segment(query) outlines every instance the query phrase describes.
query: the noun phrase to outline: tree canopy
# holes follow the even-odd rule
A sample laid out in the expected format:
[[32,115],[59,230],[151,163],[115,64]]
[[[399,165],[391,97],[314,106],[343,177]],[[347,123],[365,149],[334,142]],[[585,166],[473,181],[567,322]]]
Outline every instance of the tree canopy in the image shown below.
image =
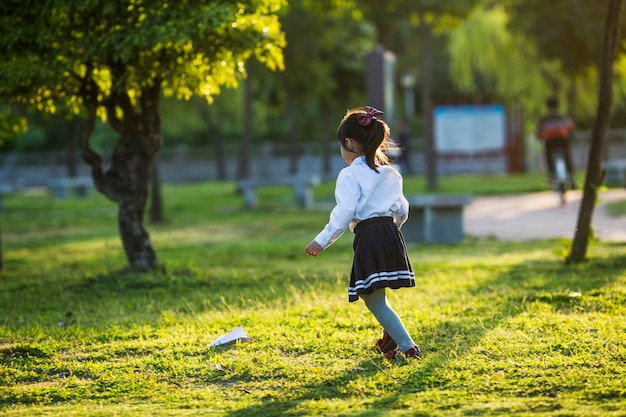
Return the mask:
[[[597,104],[598,67],[607,1],[583,2],[560,0],[553,2],[542,2],[534,0],[510,0],[496,4],[485,2],[474,10],[462,24],[451,32],[448,47],[451,59],[450,74],[455,86],[473,96],[508,102],[514,101],[522,105],[528,120],[534,121],[543,110],[545,98],[552,93],[560,96],[569,113],[573,115],[580,127],[591,127]],[[619,87],[616,105],[623,108],[626,67],[623,52],[615,66],[616,70],[615,85]]]
[[527,111],[533,114],[543,111],[546,91],[551,91],[551,87],[544,74],[558,72],[558,64],[555,59],[550,60],[540,59],[534,44],[525,41],[524,37],[508,29],[510,16],[502,6],[495,7],[480,7],[474,10],[461,25],[451,31],[448,44],[451,59],[450,66],[451,77],[458,88],[479,97],[481,101],[516,100],[524,104]]
[[[2,2],[0,18],[0,51],[2,55],[0,82],[0,97],[53,112],[60,105],[78,114],[84,95],[84,81],[88,78],[95,82],[103,104],[107,105],[106,96],[126,92],[131,105],[135,104],[142,88],[158,83],[165,94],[185,98],[198,94],[208,98],[219,93],[221,86],[236,86],[238,76],[244,71],[243,62],[253,54],[272,69],[282,68],[282,48],[285,44],[276,13],[283,4],[283,0],[213,1],[182,1],[178,2],[130,0],[115,2],[104,0],[73,1],[55,0],[43,3],[31,0]],[[98,111],[105,118],[103,105]]]
[[584,1],[574,0],[554,0],[550,1],[536,0],[508,0],[511,18],[508,23],[513,30],[522,33],[536,45],[540,57],[546,60],[558,59],[565,74],[571,76],[582,73],[591,66],[597,66],[600,61],[602,46],[602,36],[609,0]]

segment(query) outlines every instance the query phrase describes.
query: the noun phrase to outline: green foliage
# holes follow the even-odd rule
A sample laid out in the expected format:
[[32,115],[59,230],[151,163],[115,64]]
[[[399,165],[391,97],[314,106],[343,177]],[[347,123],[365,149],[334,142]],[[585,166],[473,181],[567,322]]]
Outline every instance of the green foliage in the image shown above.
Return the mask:
[[[191,144],[207,144],[210,139],[210,132],[207,128],[208,121],[203,118],[205,112],[201,111],[206,105],[206,101],[201,99],[179,100],[172,98],[167,98],[161,101],[161,110],[163,126],[163,136],[167,144],[171,146],[179,142]],[[228,95],[232,90],[229,89],[222,92],[217,98],[218,101],[223,102],[224,94]],[[227,125],[231,121],[226,117],[222,119],[222,125]],[[213,105],[211,109],[214,112],[219,111],[219,106]]]
[[[242,2],[244,14],[239,16],[236,1],[193,1],[165,7],[165,2],[126,1],[114,6],[106,1],[73,2],[57,0],[52,2],[6,1],[2,5],[5,32],[1,34],[0,49],[13,58],[2,61],[0,80],[5,76],[6,88],[19,95],[39,91],[30,101],[35,107],[52,109],[61,105],[52,98],[59,97],[75,110],[80,102],[58,89],[78,87],[75,75],[85,74],[87,61],[106,66],[105,53],[133,67],[123,79],[136,101],[140,76],[150,83],[153,75],[165,75],[165,92],[174,96],[161,105],[165,141],[198,143],[213,137],[221,129],[226,141],[235,142],[241,135],[242,94],[239,81],[246,71],[242,64],[254,49],[273,68],[281,67],[281,60],[270,53],[283,48],[285,72],[275,73],[260,65],[253,70],[253,141],[290,142],[294,131],[302,132],[302,141],[317,141],[336,126],[335,115],[365,102],[363,58],[377,43],[383,41],[397,56],[397,75],[412,73],[420,85],[423,57],[421,23],[433,24],[433,103],[499,101],[522,103],[526,120],[532,125],[542,110],[546,93],[558,88],[566,111],[573,113],[579,128],[590,128],[596,108],[597,58],[606,2],[582,2],[571,0],[552,2],[509,0],[502,2],[480,1],[397,0],[381,2],[368,0],[267,2],[255,1]],[[626,57],[620,56],[615,67],[615,126],[623,119],[626,87]],[[192,94],[216,94],[214,104],[205,115],[205,99],[176,104],[177,98],[187,99]],[[94,147],[110,147],[112,143],[110,128],[97,127]],[[45,142],[40,129],[22,140],[34,146]],[[110,70],[103,69],[96,77],[107,93]],[[257,13],[274,12],[280,17],[256,19]],[[250,49],[236,57],[233,51],[245,43]],[[298,109],[292,120],[286,121],[287,109]],[[51,74],[61,80],[53,86],[47,81]],[[286,90],[293,94],[293,103],[287,103]],[[401,101],[401,87],[398,81],[396,95]],[[26,55],[19,52],[32,49],[38,53]],[[421,129],[415,122],[413,132],[420,135]],[[81,14],[77,19],[64,19],[72,14]],[[213,53],[222,46],[226,47],[220,55]],[[277,32],[278,18],[284,35]],[[66,71],[70,62],[75,74]],[[34,82],[45,76],[46,83]]]
[[[461,25],[451,31],[449,46],[451,61],[451,74],[454,85],[477,99],[500,100],[521,104],[530,130],[534,129],[534,123],[544,110],[545,98],[551,94],[560,95],[563,110],[573,115],[579,128],[590,128],[593,123],[597,106],[598,72],[599,55],[607,6],[606,1],[586,3],[564,0],[553,2],[523,1],[512,0],[495,5],[487,3],[475,9]],[[619,127],[620,116],[624,111],[626,61],[622,53],[615,63],[615,125]]]
[[[285,49],[285,63],[288,69],[287,86],[299,101],[313,96],[320,97],[324,103],[339,99],[337,96],[348,90],[362,88],[362,82],[354,82],[354,75],[363,73],[363,65],[366,55],[375,48],[375,29],[367,20],[351,18],[352,10],[341,5],[309,2],[292,2],[282,17],[283,27],[287,37],[287,45]],[[317,35],[312,37],[311,32]],[[347,73],[353,76],[348,78]]]
[[[596,67],[600,61],[604,28],[608,6],[608,0],[603,0],[591,2],[582,2],[575,0],[556,0],[549,2],[538,0],[512,0],[509,9],[512,13],[512,18],[509,23],[514,30],[522,32],[529,39],[534,41],[540,56],[549,61],[555,60],[559,61],[565,74],[572,76],[583,73],[590,67]],[[622,40],[626,34],[622,29]]]
[[15,140],[20,134],[25,132],[27,128],[27,123],[25,118],[11,112],[11,109],[0,105],[0,145],[4,145],[6,141]]
[[3,3],[4,12],[0,17],[0,54],[1,58],[0,98],[28,104],[38,109],[53,112],[58,105],[76,112],[85,95],[83,79],[93,79],[98,85],[102,105],[109,95],[124,92],[133,101],[139,99],[141,89],[154,84],[162,84],[165,94],[183,98],[198,94],[209,99],[220,91],[221,85],[234,86],[244,70],[243,63],[252,55],[272,69],[281,68],[284,39],[276,14],[283,0],[251,0],[235,3],[226,1],[148,2],[135,0],[113,3],[102,0],[79,2],[58,0],[49,2],[11,1]]
[[390,36],[398,25],[408,21],[415,27],[424,24],[430,25],[437,33],[443,33],[461,22],[480,1],[476,0],[451,0],[444,2],[436,0],[422,0],[418,1],[408,0],[393,0],[382,3],[375,0],[356,0],[360,10],[368,20],[373,22],[377,29],[379,43],[388,48],[392,46],[387,43]]
[[[430,77],[432,100],[436,102],[454,102],[460,100],[459,92],[455,84],[450,82],[449,59],[446,49],[447,35],[463,22],[480,1],[457,0],[442,2],[434,0],[422,0],[418,2],[409,0],[397,0],[383,2],[372,0],[357,0],[358,12],[364,15],[367,20],[373,23],[376,28],[378,43],[394,53],[397,59],[397,94],[403,89],[399,78],[405,73],[415,76],[419,90],[425,87],[420,84]],[[428,78],[422,73],[425,61],[430,62],[429,66],[436,70]],[[430,48],[426,47],[424,37],[426,27],[432,32]]]
[[463,90],[484,98],[496,98],[519,101],[529,115],[538,117],[544,110],[545,96],[552,89],[543,76],[544,71],[553,72],[558,66],[553,62],[539,60],[534,45],[528,43],[523,37],[511,32],[507,29],[509,16],[501,6],[492,8],[478,8],[457,28],[451,31],[448,46],[451,58],[451,75],[456,85]]
[[[551,87],[544,95],[555,94],[560,95],[568,113],[572,114],[580,126],[591,127],[596,115],[598,91],[598,70],[600,62],[606,17],[608,10],[608,0],[589,2],[582,2],[575,0],[560,0],[549,2],[537,0],[509,0],[504,3],[509,16],[508,26],[515,35],[524,40],[521,51],[530,47],[537,53],[536,64],[541,71],[541,75]],[[615,107],[617,111],[623,113],[625,109],[624,90],[625,85],[623,48],[619,49],[616,61],[615,82]],[[622,26],[620,34],[622,43],[626,37],[626,32]],[[510,51],[515,54],[519,49]]]
[[[471,415],[498,416],[619,416],[624,408],[626,348],[622,336],[626,321],[626,268],[623,245],[600,243],[591,248],[589,261],[566,267],[554,250],[557,241],[507,242],[469,238],[461,244],[410,246],[409,251],[419,283],[415,289],[390,291],[390,300],[426,353],[422,363],[385,361],[370,347],[381,331],[362,303],[347,303],[346,287],[351,259],[351,238],[344,236],[317,259],[304,256],[304,246],[327,220],[327,209],[303,212],[283,203],[291,190],[278,188],[263,190],[258,212],[245,212],[232,183],[165,186],[168,222],[150,230],[166,261],[163,270],[140,274],[128,272],[115,228],[115,208],[99,194],[85,199],[54,200],[36,192],[6,198],[3,219],[4,270],[0,274],[0,412],[5,415],[259,416],[299,415],[444,416]],[[209,347],[211,341],[242,324],[253,342],[215,348]],[[451,177],[447,187],[455,192],[468,191],[471,181]],[[491,183],[506,184],[505,178],[495,178]],[[508,183],[514,188],[522,183],[514,179]]]

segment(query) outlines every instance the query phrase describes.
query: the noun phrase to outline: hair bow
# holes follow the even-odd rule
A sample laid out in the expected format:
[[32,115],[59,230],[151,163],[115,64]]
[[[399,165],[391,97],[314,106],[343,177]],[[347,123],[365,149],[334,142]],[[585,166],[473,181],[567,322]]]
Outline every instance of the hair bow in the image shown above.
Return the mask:
[[367,126],[371,124],[372,120],[376,120],[377,116],[384,114],[384,112],[370,106],[365,106],[365,114],[358,114],[357,119],[358,123],[363,126]]

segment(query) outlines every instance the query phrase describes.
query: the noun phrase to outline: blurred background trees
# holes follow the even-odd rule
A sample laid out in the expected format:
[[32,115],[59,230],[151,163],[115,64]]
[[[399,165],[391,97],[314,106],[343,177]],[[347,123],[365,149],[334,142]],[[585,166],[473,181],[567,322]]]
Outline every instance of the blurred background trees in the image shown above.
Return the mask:
[[[279,145],[291,154],[295,166],[303,145],[322,142],[325,153],[334,139],[334,130],[345,109],[365,104],[365,56],[380,44],[397,56],[396,83],[399,113],[404,115],[402,76],[411,74],[415,80],[415,117],[409,122],[418,147],[425,147],[424,137],[428,136],[428,106],[434,103],[518,103],[523,107],[527,123],[532,124],[543,108],[543,101],[548,94],[557,93],[581,128],[592,126],[597,97],[597,70],[606,0],[583,2],[572,0],[541,1],[537,0],[475,1],[397,0],[381,1],[363,0],[290,0],[278,13],[287,41],[284,72],[272,72],[251,62],[254,71],[250,81],[252,144],[271,143]],[[216,153],[226,144],[239,144],[243,135],[245,82],[222,92],[208,110],[205,100],[164,99],[161,104],[165,145],[211,145]],[[65,149],[73,124],[60,116],[28,115],[29,130],[14,141],[4,141],[2,149],[40,150]],[[625,116],[626,57],[621,49],[616,66],[615,126],[621,123]],[[107,148],[116,139],[106,124],[98,124],[91,141],[95,147]],[[19,127],[19,123],[5,123],[4,138]]]
[[[0,152],[66,150],[69,177],[78,163],[78,143],[92,170],[96,187],[122,207],[133,206],[133,230],[141,229],[148,184],[152,178],[152,208],[159,208],[158,159],[162,141],[167,149],[201,145],[213,152],[218,179],[226,179],[225,150],[237,148],[237,178],[248,178],[251,148],[262,145],[289,155],[289,172],[297,173],[299,160],[310,144],[321,151],[324,173],[329,172],[336,127],[346,109],[367,105],[366,58],[374,50],[386,49],[396,55],[393,83],[396,112],[388,117],[393,136],[402,117],[410,125],[412,148],[423,153],[428,188],[435,189],[437,178],[431,130],[431,109],[438,104],[500,104],[521,109],[526,130],[531,133],[548,94],[559,96],[580,129],[592,127],[598,105],[598,74],[606,14],[610,1],[546,0],[247,0],[234,6],[232,2],[199,0],[177,4],[131,0],[117,4],[101,0],[79,3],[67,0],[48,1],[43,12],[38,1],[10,1],[0,4],[2,60],[0,84]],[[626,56],[622,29],[615,57],[613,126],[622,126],[626,115]],[[150,253],[147,260],[128,254],[132,265],[154,267],[157,257]],[[104,173],[100,151],[113,150],[112,167]],[[146,233],[140,238],[131,238],[126,246],[143,241],[152,253]],[[155,222],[161,217],[157,210],[151,213]],[[142,164],[128,163],[133,157]]]

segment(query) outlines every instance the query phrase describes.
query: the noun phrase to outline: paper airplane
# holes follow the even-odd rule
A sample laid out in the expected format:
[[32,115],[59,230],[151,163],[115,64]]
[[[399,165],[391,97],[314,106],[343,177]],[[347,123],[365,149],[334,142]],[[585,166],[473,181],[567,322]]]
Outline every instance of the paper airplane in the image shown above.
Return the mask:
[[248,337],[244,330],[242,326],[240,326],[228,333],[219,337],[210,344],[211,347],[215,346],[226,345],[234,344],[238,342],[250,342],[252,339]]

